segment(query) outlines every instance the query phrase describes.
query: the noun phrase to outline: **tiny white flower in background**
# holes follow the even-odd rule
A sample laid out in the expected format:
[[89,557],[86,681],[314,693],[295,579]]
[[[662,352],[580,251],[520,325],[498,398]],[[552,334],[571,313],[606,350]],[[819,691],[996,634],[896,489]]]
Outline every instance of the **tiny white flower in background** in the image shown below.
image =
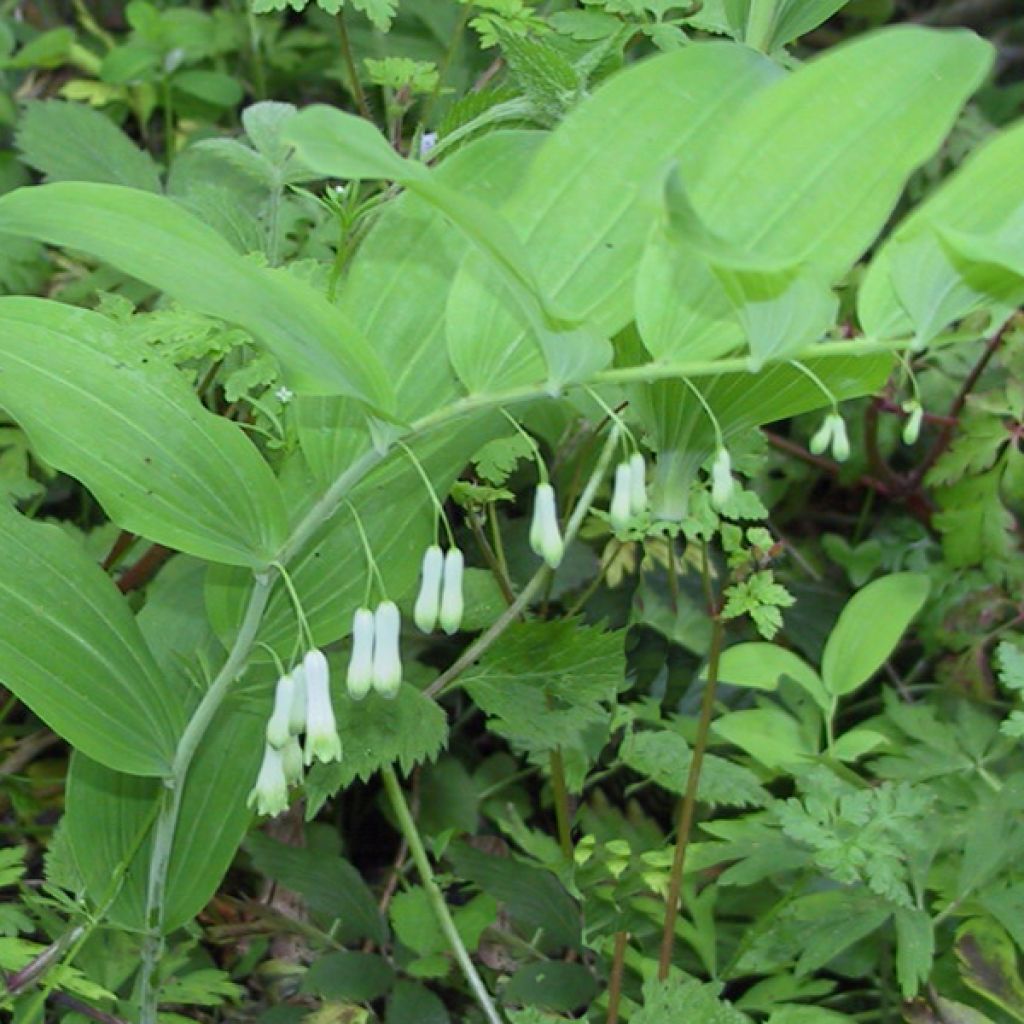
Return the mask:
[[294,397],[294,392],[286,386],[281,385],[274,393],[275,397],[284,404],[289,403]]
[[424,554],[421,570],[421,587],[414,608],[414,623],[424,633],[431,633],[437,623],[440,604],[442,573],[444,562],[444,555],[440,546],[435,544],[428,547]]
[[282,751],[266,743],[263,757],[256,784],[248,796],[247,806],[251,807],[255,806],[258,814],[262,816],[275,816],[288,809],[288,787],[284,769]]
[[289,718],[289,730],[293,737],[301,734],[305,728],[307,712],[306,681],[301,663],[294,668],[290,674],[294,687]]
[[713,507],[720,511],[728,502],[733,493],[734,485],[731,469],[731,459],[727,450],[723,447],[719,448],[712,466],[711,475],[712,480],[711,501]]
[[420,149],[420,156],[425,157],[431,152],[436,145],[438,140],[438,133],[434,132],[426,132],[421,136]]
[[833,415],[832,438],[832,453],[837,462],[844,462],[850,457],[850,445],[844,420],[838,415]]
[[550,483],[540,483],[537,487],[529,539],[532,550],[539,556],[553,569],[560,565],[564,552],[564,546],[558,522],[555,493]]
[[917,400],[911,400],[903,404],[903,411],[909,414],[902,433],[902,439],[908,446],[916,443],[919,438],[924,412],[923,408]]
[[443,585],[439,618],[439,623],[444,632],[451,635],[458,631],[461,624],[464,610],[463,588],[464,558],[462,551],[453,546],[447,552],[444,559],[443,576]]
[[370,690],[373,680],[373,663],[375,620],[373,612],[367,608],[358,608],[353,616],[352,649],[346,679],[348,694],[355,700],[362,700]]
[[375,629],[373,659],[373,687],[383,696],[390,698],[397,696],[402,682],[402,671],[399,648],[400,616],[397,606],[391,601],[386,600],[379,603],[374,616],[374,625]]
[[338,734],[330,694],[328,661],[321,651],[315,649],[307,652],[303,660],[303,671],[306,683],[307,711],[305,745],[305,763],[308,767],[315,759],[325,763],[341,760],[342,752],[340,738]]
[[303,751],[297,736],[292,735],[280,751],[283,771],[288,786],[300,784],[303,779]]
[[630,478],[630,510],[633,516],[643,513],[648,507],[648,499],[646,487],[646,462],[641,452],[635,452],[629,460]]
[[277,681],[273,710],[266,727],[266,739],[269,744],[278,749],[284,746],[291,734],[290,721],[295,689],[294,680],[290,674],[285,674]]

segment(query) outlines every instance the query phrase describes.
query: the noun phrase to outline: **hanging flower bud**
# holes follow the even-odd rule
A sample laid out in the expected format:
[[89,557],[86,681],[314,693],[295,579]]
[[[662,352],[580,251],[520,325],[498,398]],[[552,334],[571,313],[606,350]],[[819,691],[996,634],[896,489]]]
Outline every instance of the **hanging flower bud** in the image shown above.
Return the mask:
[[641,452],[635,452],[629,460],[630,478],[630,511],[635,517],[648,509],[648,499],[646,487],[646,462]]
[[378,606],[374,617],[375,637],[374,641],[372,685],[381,695],[390,698],[397,696],[402,680],[402,669],[399,650],[400,616],[397,606],[391,601],[382,601]]
[[622,462],[616,468],[614,479],[612,497],[609,510],[609,518],[613,529],[617,532],[624,530],[628,527],[631,517],[632,472],[628,462]]
[[265,745],[264,754],[256,784],[248,796],[247,806],[251,807],[255,806],[258,814],[262,816],[275,816],[288,809],[287,782],[284,769],[282,752],[269,743]]
[[923,408],[917,400],[911,400],[903,404],[903,411],[908,413],[908,418],[904,426],[902,436],[904,443],[909,446],[915,444],[919,438],[924,412]]
[[833,434],[832,415],[827,415],[818,429],[812,437],[809,443],[809,448],[812,453],[816,455],[822,455],[828,447],[832,439]]
[[444,560],[444,555],[441,548],[435,544],[427,548],[424,554],[421,570],[421,587],[414,608],[414,622],[423,633],[431,633],[436,626],[439,612],[442,571]]
[[276,687],[273,711],[268,721],[266,729],[266,740],[272,746],[278,749],[283,747],[291,734],[290,729],[290,719],[295,687],[293,677],[289,674],[285,674],[278,680]]
[[837,414],[832,417],[833,422],[832,431],[832,454],[836,461],[843,462],[850,457],[850,445],[844,420]]
[[538,484],[535,497],[534,510],[529,539],[532,550],[539,556],[553,569],[560,565],[564,552],[564,546],[558,522],[556,500],[553,487],[547,482]]
[[711,475],[712,482],[711,499],[712,506],[719,511],[727,504],[733,493],[734,485],[731,469],[731,458],[726,448],[719,448],[712,466]]
[[315,759],[325,763],[340,760],[342,755],[341,741],[337,731],[330,693],[328,662],[321,651],[315,649],[307,652],[303,661],[303,670],[306,682],[307,698],[307,712],[305,746],[305,763],[308,767]]
[[303,781],[303,752],[297,736],[292,735],[280,751],[283,771],[287,785],[291,786],[299,784]]
[[360,608],[354,613],[352,635],[352,649],[347,672],[346,683],[349,696],[356,700],[362,700],[369,691],[373,683],[375,621],[373,612],[367,608]]
[[306,683],[302,665],[300,664],[294,668],[290,674],[294,684],[294,688],[289,719],[289,731],[292,736],[297,736],[303,732],[305,728],[307,713]]
[[463,617],[464,603],[462,586],[463,582],[464,560],[463,553],[458,548],[452,547],[447,552],[444,559],[443,574],[443,585],[439,619],[439,623],[444,632],[451,635],[458,631]]

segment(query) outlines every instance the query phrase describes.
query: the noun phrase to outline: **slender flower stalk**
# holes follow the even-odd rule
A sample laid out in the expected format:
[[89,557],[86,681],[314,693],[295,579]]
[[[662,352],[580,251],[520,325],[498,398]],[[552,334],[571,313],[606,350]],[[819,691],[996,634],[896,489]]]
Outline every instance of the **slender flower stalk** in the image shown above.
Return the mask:
[[285,674],[277,681],[273,710],[266,727],[266,740],[273,747],[279,749],[285,745],[291,735],[290,724],[295,688],[295,683],[291,674]]
[[463,585],[464,563],[463,553],[456,547],[450,547],[444,558],[442,591],[439,618],[439,623],[444,632],[451,635],[457,632],[461,625],[464,609]]
[[558,523],[556,497],[551,483],[543,482],[537,485],[532,523],[529,538],[532,550],[546,562],[551,569],[558,568],[564,554],[564,544]]
[[314,649],[307,652],[303,661],[303,668],[307,690],[307,713],[304,763],[309,767],[315,759],[325,763],[341,760],[342,754],[341,742],[338,734],[330,694],[328,661],[321,651]]
[[352,648],[346,680],[348,694],[355,700],[361,700],[368,694],[373,682],[374,641],[375,625],[374,613],[368,608],[363,607],[357,609],[353,616]]
[[399,650],[400,616],[397,606],[391,601],[385,600],[378,605],[374,617],[375,630],[372,669],[372,685],[383,697],[392,698],[397,696],[402,682],[402,669]]
[[258,775],[256,784],[248,796],[247,806],[256,808],[257,813],[262,816],[275,816],[288,809],[288,785],[285,773],[283,753],[268,742],[264,750],[264,756]]
[[427,548],[424,554],[421,570],[421,585],[414,609],[414,623],[424,633],[431,633],[437,624],[441,600],[442,574],[445,567],[445,557],[440,546],[435,543]]

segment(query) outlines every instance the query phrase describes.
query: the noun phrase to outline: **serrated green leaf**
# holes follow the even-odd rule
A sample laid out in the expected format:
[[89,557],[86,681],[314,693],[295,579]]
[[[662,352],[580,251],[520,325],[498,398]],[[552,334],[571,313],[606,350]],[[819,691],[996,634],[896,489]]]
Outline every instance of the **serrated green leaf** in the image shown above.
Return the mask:
[[488,483],[496,487],[504,483],[517,466],[520,460],[532,457],[535,450],[529,441],[518,432],[509,436],[495,439],[483,446],[472,458],[478,474]]
[[751,1024],[749,1017],[720,998],[723,985],[716,983],[703,984],[696,979],[676,976],[663,981],[652,979],[645,982],[643,992],[643,1008],[631,1017],[632,1024],[677,1024],[682,1019],[698,1021],[702,1024]]

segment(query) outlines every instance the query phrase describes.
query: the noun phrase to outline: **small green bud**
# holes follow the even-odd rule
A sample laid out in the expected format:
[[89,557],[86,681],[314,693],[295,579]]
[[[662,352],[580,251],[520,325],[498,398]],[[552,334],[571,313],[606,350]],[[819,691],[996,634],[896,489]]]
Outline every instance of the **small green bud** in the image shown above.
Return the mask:
[[924,411],[919,402],[913,400],[903,404],[903,410],[909,414],[903,429],[902,438],[905,444],[909,446],[914,445],[919,438],[923,419]]
[[832,453],[837,462],[844,462],[850,457],[850,445],[844,420],[838,415],[833,415],[832,442]]
[[818,429],[809,441],[809,448],[812,453],[816,455],[822,455],[828,447],[832,439],[833,432],[832,419],[832,415],[827,415]]

